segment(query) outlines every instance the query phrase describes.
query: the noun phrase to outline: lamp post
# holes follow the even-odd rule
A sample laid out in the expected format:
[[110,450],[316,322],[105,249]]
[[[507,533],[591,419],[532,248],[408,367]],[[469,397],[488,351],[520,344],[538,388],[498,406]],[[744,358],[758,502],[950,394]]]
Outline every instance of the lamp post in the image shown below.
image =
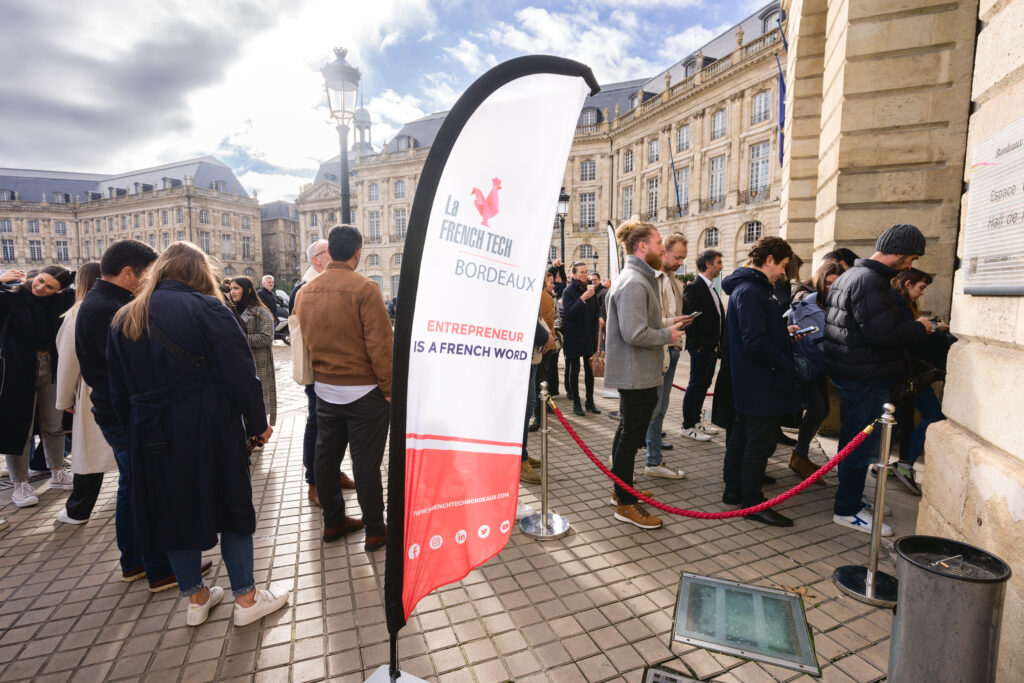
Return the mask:
[[560,257],[564,267],[566,263],[565,258],[565,233],[564,229],[566,216],[567,216],[570,197],[564,187],[561,187],[557,205],[557,214],[560,224]]
[[347,149],[347,137],[350,125],[354,118],[360,74],[359,70],[347,63],[346,58],[347,52],[346,48],[334,47],[335,60],[323,66],[321,72],[325,81],[325,87],[331,116],[338,122],[336,127],[339,135],[340,151],[340,167],[341,221],[345,225],[351,222],[350,195]]

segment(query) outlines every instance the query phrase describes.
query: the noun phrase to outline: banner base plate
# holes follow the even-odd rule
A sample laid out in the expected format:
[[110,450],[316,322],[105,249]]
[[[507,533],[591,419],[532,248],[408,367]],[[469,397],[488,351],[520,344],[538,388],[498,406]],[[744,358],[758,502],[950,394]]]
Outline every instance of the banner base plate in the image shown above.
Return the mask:
[[543,517],[542,513],[536,513],[521,520],[520,527],[525,534],[536,540],[542,541],[560,539],[570,531],[570,524],[565,518],[550,511],[547,515],[547,524],[542,523]]
[[[391,683],[391,679],[389,675],[389,666],[385,664],[381,666],[376,670],[367,678],[365,683]],[[399,669],[401,675],[397,680],[398,683],[427,683],[423,680]]]

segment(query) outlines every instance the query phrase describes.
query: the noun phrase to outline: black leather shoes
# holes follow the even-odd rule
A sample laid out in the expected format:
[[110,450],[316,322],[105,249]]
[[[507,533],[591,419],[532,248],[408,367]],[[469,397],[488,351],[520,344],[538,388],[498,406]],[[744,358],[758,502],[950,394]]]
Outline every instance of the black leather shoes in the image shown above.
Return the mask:
[[593,401],[587,401],[585,405],[586,410],[592,413],[597,414],[601,414],[601,410],[597,408]]
[[774,484],[776,483],[776,479],[766,474],[764,475],[763,476],[763,484]]
[[748,515],[747,519],[771,526],[782,527],[792,527],[794,523],[793,520],[780,514],[769,508],[760,513]]
[[671,444],[666,442],[662,442],[660,448],[661,446],[661,450],[673,450],[674,446]]
[[574,400],[573,405],[573,413],[578,416],[584,416],[585,414],[583,408],[578,400]]
[[540,423],[537,418],[533,418],[530,422],[528,426],[528,432],[534,432],[538,431],[540,427]]
[[722,501],[724,504],[733,505],[739,505],[741,502],[741,494],[737,493],[732,493],[727,491],[723,494]]

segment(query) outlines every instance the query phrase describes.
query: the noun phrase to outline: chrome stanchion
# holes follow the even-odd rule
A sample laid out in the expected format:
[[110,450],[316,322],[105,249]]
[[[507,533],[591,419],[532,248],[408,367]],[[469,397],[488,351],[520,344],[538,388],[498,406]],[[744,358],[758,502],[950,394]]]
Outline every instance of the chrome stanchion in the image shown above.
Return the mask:
[[878,564],[884,512],[885,489],[889,467],[889,457],[892,430],[896,422],[893,416],[895,407],[887,402],[883,407],[883,413],[878,421],[881,427],[879,449],[879,463],[874,466],[877,478],[874,505],[872,512],[872,524],[868,562],[867,566],[849,565],[838,567],[833,573],[833,581],[842,592],[862,602],[881,607],[894,607],[897,602],[898,580],[894,577],[877,569]]
[[541,512],[524,518],[520,523],[520,527],[525,534],[537,540],[553,540],[564,536],[570,531],[570,525],[567,520],[559,515],[548,511],[548,435],[550,430],[548,426],[547,407],[550,400],[547,382],[541,382],[540,398],[544,407],[540,412],[541,456]]

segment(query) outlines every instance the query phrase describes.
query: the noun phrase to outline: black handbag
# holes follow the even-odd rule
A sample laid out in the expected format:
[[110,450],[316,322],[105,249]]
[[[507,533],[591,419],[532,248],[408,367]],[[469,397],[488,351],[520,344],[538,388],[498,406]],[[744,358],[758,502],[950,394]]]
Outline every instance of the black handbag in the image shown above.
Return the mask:
[[9,313],[7,318],[4,323],[2,330],[0,330],[0,395],[2,395],[5,384],[6,366],[6,351],[5,347],[6,333],[10,322],[11,314]]

